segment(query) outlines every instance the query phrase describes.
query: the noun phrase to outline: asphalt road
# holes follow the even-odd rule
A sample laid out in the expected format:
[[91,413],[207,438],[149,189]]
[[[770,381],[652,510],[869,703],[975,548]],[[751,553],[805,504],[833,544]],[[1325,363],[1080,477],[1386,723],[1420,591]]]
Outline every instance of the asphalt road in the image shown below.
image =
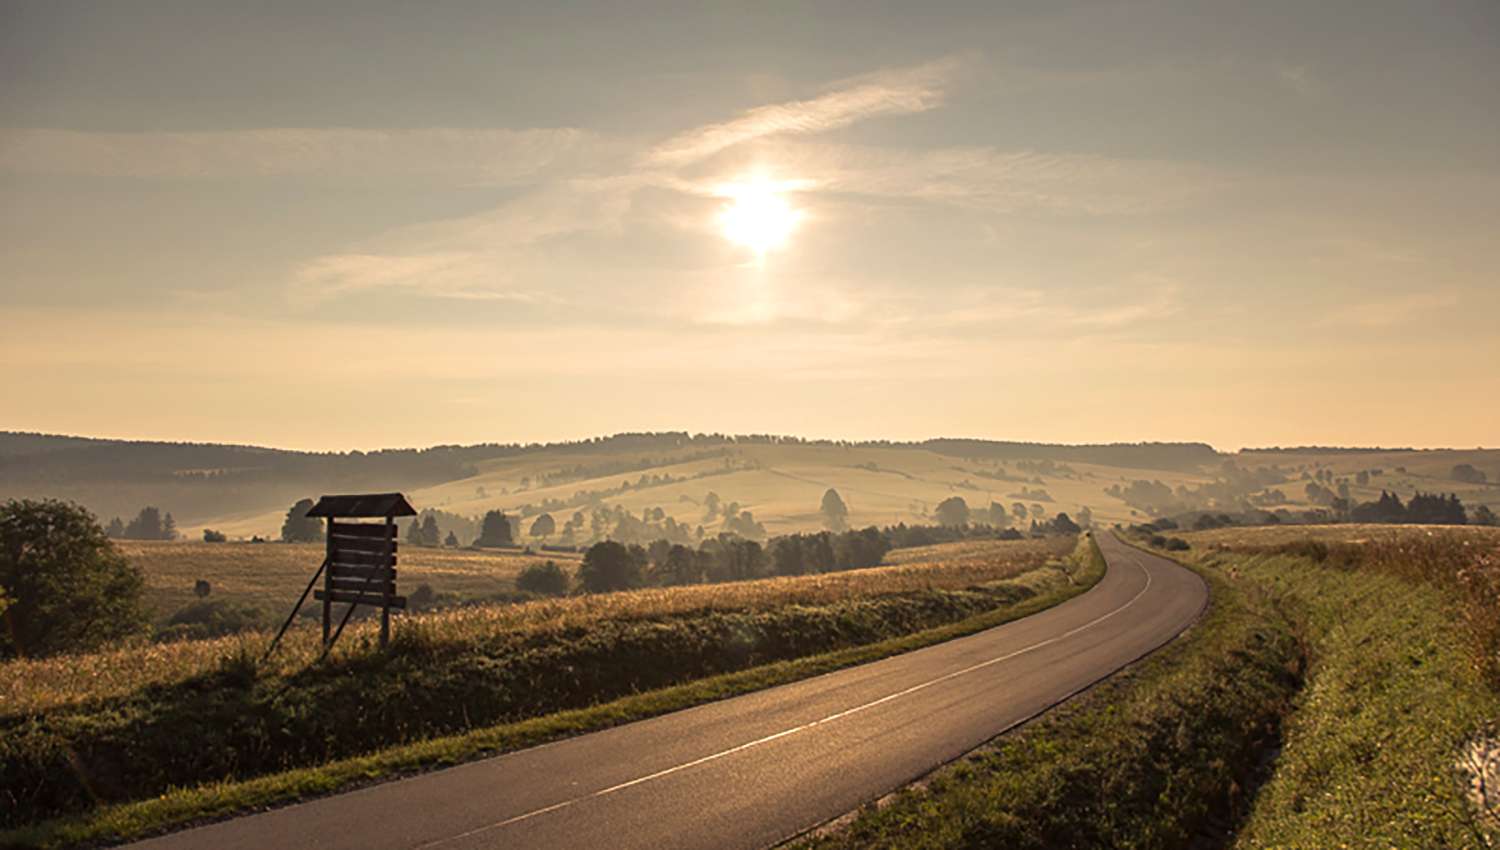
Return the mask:
[[167,835],[135,846],[165,848],[348,848],[352,850],[395,848],[760,848],[777,843],[890,791],[963,754],[1165,643],[1193,622],[1207,602],[1207,588],[1199,577],[1162,558],[1140,552],[1102,533],[1099,540],[1110,568],[1096,588],[1047,611],[971,636],[858,667],[616,728],[319,800]]

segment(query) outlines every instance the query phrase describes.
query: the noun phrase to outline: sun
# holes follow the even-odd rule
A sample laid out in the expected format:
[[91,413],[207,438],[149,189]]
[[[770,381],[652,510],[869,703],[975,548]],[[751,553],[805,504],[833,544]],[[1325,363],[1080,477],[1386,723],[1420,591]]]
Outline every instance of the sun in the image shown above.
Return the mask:
[[728,199],[718,218],[723,235],[732,242],[749,248],[762,258],[768,252],[785,246],[803,217],[803,212],[793,208],[785,196],[787,191],[796,187],[794,183],[773,181],[760,174],[743,181],[723,186],[715,193]]

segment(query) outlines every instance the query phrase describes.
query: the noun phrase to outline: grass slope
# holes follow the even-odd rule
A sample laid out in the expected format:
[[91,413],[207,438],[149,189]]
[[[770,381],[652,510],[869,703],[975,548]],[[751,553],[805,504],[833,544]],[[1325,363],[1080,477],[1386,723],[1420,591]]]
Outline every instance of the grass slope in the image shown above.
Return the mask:
[[[63,710],[6,719],[0,762],[10,824],[23,827],[0,838],[24,846],[55,846],[121,839],[197,820],[343,788],[359,783],[603,727],[848,666],[980,630],[1048,607],[1087,589],[1103,574],[1102,562],[1089,545],[1061,569],[1037,568],[1013,578],[956,590],[928,588],[861,597],[845,593],[821,607],[795,604],[735,610],[703,610],[660,617],[597,618],[589,629],[533,633],[533,639],[454,648],[413,628],[389,656],[357,655],[286,678],[261,681],[253,666],[234,663],[170,689],[150,688],[125,698],[67,706]],[[156,799],[94,807],[87,790],[60,758],[85,765],[97,746],[127,747],[130,756],[110,763],[132,775],[114,777],[126,794],[162,794]],[[340,750],[339,728],[363,729],[394,728],[407,736],[374,753]],[[233,764],[203,761],[205,749],[231,753]],[[27,821],[71,811],[75,816],[26,827]],[[908,578],[923,569],[910,565],[885,569]],[[292,732],[277,749],[279,724],[289,724]],[[857,575],[806,577],[853,582]],[[449,717],[455,704],[467,710],[463,719]],[[882,570],[864,578],[878,588]],[[928,564],[929,582],[942,571]],[[194,735],[213,737],[207,749]]]
[[[1235,846],[1239,848],[1321,848],[1336,837],[1342,848],[1419,847],[1490,847],[1465,793],[1466,779],[1456,770],[1460,753],[1486,723],[1500,717],[1500,692],[1477,623],[1462,612],[1467,600],[1456,588],[1460,571],[1486,568],[1484,561],[1500,553],[1500,534],[1471,531],[1378,531],[1384,540],[1345,550],[1347,561],[1328,557],[1326,548],[1312,547],[1313,557],[1196,549],[1201,562],[1264,589],[1295,618],[1309,647],[1308,684],[1286,726],[1286,744],[1270,780],[1263,788]],[[1490,555],[1477,545],[1488,537]],[[1488,616],[1500,616],[1491,600]],[[1419,570],[1432,580],[1413,580]]]

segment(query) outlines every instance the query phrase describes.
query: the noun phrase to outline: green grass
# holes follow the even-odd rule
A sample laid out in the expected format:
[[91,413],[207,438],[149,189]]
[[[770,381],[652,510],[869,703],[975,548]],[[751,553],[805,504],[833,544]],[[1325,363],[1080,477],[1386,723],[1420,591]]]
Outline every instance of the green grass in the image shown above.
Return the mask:
[[[143,754],[139,762],[147,780],[126,786],[158,797],[85,809],[87,798],[66,787],[47,805],[74,807],[77,813],[0,834],[0,844],[59,846],[118,841],[189,823],[348,788],[367,782],[602,728],[858,664],[981,630],[1049,607],[1087,589],[1103,575],[1103,562],[1091,546],[1082,547],[1071,568],[962,591],[926,590],[818,607],[798,606],[755,612],[710,613],[652,622],[632,620],[601,636],[597,627],[562,649],[592,655],[595,671],[627,671],[631,677],[581,682],[582,705],[544,712],[546,695],[530,708],[539,716],[505,718],[490,726],[403,742],[378,750],[261,775],[175,788],[160,779],[171,763],[169,752]],[[6,737],[5,790],[12,795],[27,793],[12,767],[28,772],[33,781],[54,782],[59,766],[42,730],[29,727]],[[412,678],[443,664],[428,654],[419,639],[401,651],[415,653],[392,672],[334,665],[324,683],[367,677],[363,684],[390,682],[386,701],[423,689],[410,687]],[[455,682],[482,687],[461,699],[469,710],[500,704],[525,688],[508,687],[511,677],[482,662],[484,677],[456,675]],[[234,693],[259,693],[252,666],[230,663],[205,693],[227,692],[235,710]],[[222,731],[222,726],[180,711],[159,733],[177,738],[147,740],[146,746],[178,747],[197,721]],[[110,732],[93,740],[141,743],[118,730],[119,710],[87,714],[84,726],[102,722]],[[757,651],[726,658],[721,637],[759,635],[751,644]],[[667,679],[643,694],[641,685],[654,671]],[[543,652],[533,673],[545,670],[560,660]],[[66,735],[52,739],[55,746],[79,752]],[[423,717],[440,703],[430,700],[408,718]],[[378,728],[379,718],[359,718],[361,729]],[[297,723],[322,714],[310,711],[292,716]],[[354,696],[367,705],[368,687]],[[45,811],[32,799],[27,812]],[[465,664],[485,661],[468,654]],[[704,657],[721,667],[702,667]],[[589,700],[616,698],[591,706]]]
[[1456,766],[1461,752],[1485,723],[1500,716],[1500,699],[1471,659],[1472,643],[1457,615],[1461,602],[1433,585],[1405,580],[1374,569],[1335,569],[1298,556],[1211,554],[1205,561],[1271,593],[1296,619],[1310,648],[1308,684],[1286,726],[1285,747],[1242,830],[1237,848],[1323,848],[1336,838],[1342,848],[1424,847],[1488,847]]
[[852,820],[801,842],[803,848],[923,848],[1184,847],[1197,833],[1219,829],[1243,812],[1248,802],[1242,790],[1254,784],[1260,755],[1275,744],[1279,723],[1297,689],[1300,652],[1290,624],[1253,591],[1209,575],[1214,601],[1202,620],[1182,638],[1074,700],[935,774],[924,786],[900,792],[882,806],[868,808]]

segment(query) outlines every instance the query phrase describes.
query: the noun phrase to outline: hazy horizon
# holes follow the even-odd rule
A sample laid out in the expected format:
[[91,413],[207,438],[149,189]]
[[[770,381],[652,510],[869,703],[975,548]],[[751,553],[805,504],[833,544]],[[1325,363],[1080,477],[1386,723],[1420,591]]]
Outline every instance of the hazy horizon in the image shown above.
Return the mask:
[[1500,7],[1488,2],[1291,4],[1077,3],[916,10],[897,3],[634,11],[596,3],[513,10],[468,3],[226,7],[160,2],[123,5],[0,3],[0,381],[1,429],[132,439],[233,443],[316,450],[572,440],[630,431],[765,433],[854,440],[958,437],[1055,443],[1202,441],[1219,448],[1304,445],[1458,447],[1492,444],[1499,416],[1500,116]]

